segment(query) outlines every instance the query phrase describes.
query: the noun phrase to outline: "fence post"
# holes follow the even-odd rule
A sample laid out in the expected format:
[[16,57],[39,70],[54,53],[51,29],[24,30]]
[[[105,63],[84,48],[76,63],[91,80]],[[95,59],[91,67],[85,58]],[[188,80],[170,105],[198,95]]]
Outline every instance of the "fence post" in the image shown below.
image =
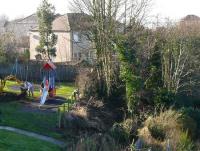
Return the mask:
[[59,106],[58,109],[58,128],[61,128],[61,111]]

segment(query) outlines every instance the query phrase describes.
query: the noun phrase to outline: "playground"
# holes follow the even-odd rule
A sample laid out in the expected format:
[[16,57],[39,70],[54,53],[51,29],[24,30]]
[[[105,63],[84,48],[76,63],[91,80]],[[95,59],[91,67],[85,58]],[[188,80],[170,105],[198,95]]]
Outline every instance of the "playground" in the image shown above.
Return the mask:
[[[66,136],[60,124],[62,112],[68,111],[73,104],[75,100],[73,100],[72,95],[73,91],[76,89],[74,83],[68,83],[60,82],[56,83],[53,72],[55,72],[49,69],[44,71],[44,77],[42,82],[31,83],[34,89],[33,94],[29,96],[28,89],[22,90],[22,86],[24,86],[25,81],[21,81],[16,77],[10,75],[6,77],[1,79],[0,106],[0,136],[6,136],[4,139],[0,140],[0,151],[7,150],[14,148],[21,150],[54,151],[60,150],[64,147],[58,144],[54,144],[49,140],[56,139],[52,142],[60,141],[62,142],[66,141]],[[24,133],[18,133],[18,131],[1,130],[1,126],[3,128],[8,127],[12,129],[17,129],[20,131],[25,131],[29,134],[30,133],[34,133],[34,135],[39,135],[39,137],[26,136]],[[37,138],[47,137],[47,139],[41,140]],[[41,83],[44,85],[42,90]],[[70,142],[70,137],[67,138]],[[22,147],[26,146],[26,148]]]

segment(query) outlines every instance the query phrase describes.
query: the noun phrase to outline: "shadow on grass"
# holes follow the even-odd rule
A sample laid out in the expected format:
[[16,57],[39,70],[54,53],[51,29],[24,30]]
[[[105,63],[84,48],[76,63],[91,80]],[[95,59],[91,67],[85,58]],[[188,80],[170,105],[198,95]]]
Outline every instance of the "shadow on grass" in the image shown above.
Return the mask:
[[4,92],[0,93],[0,104],[2,102],[6,103],[4,102],[9,102],[19,100],[21,99],[20,95],[17,94],[12,92]]

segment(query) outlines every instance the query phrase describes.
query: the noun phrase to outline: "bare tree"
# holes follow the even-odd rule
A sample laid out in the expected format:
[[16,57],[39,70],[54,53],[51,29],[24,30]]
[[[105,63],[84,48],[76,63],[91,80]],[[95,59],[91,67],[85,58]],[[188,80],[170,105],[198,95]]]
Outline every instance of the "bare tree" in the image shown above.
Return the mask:
[[197,53],[198,49],[195,48],[198,46],[199,40],[199,34],[193,32],[192,28],[187,29],[182,26],[181,26],[174,24],[173,25],[169,23],[167,27],[160,30],[162,37],[164,41],[161,45],[162,45],[162,72],[164,85],[167,89],[176,93],[180,92],[185,91],[189,92],[191,87],[191,86],[198,85],[198,80],[193,75],[194,73],[198,73],[199,67],[199,53]]
[[0,18],[0,34],[3,34],[5,31],[5,25],[6,25],[8,21],[8,17],[5,15],[1,15]]
[[107,96],[111,96],[113,86],[115,83],[116,74],[115,67],[115,55],[114,49],[115,45],[115,41],[119,33],[124,31],[124,25],[126,26],[127,24],[131,25],[131,23],[141,23],[144,18],[147,7],[149,3],[149,0],[73,0],[72,4],[74,11],[88,14],[90,17],[92,25],[91,30],[90,39],[95,45],[97,60],[97,74],[98,72],[99,89],[103,95]]

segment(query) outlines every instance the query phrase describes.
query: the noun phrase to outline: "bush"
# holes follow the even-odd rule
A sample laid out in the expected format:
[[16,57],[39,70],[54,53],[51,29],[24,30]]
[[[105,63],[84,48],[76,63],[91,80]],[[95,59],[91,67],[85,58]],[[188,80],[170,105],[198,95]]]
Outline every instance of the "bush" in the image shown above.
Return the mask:
[[136,138],[137,136],[137,130],[139,126],[138,123],[139,122],[134,119],[129,119],[131,118],[127,119],[122,123],[121,124],[125,130],[130,136],[130,140],[132,140],[132,138]]
[[118,144],[116,144],[113,138],[106,134],[94,134],[94,135],[82,138],[77,144],[72,147],[71,151],[116,151],[120,148]]
[[153,137],[158,140],[164,141],[164,140],[166,137],[165,129],[162,124],[152,124],[148,126],[148,128],[152,136]]
[[200,101],[199,96],[190,96],[183,94],[181,94],[177,96],[176,97],[175,107],[178,108],[184,107],[189,108],[187,107],[199,108],[200,106]]
[[194,145],[190,138],[188,137],[188,133],[186,132],[182,132],[180,136],[180,140],[178,144],[177,151],[193,151],[194,149]]
[[193,105],[193,99],[191,97],[181,94],[182,95],[178,95],[176,98],[175,106],[176,108],[187,107],[192,107]]
[[158,115],[157,116],[148,118],[145,123],[150,133],[153,138],[159,140],[159,141],[163,141],[167,138],[166,137],[170,138],[169,137],[174,134],[172,132],[170,132],[178,127],[178,122],[177,122],[180,115],[179,113],[170,109],[164,112],[162,112]]
[[[196,122],[196,128],[197,130],[193,133],[196,133],[196,136],[199,136],[200,132],[200,110],[199,109],[195,109],[191,107],[187,108],[182,108],[181,111],[182,115],[188,116],[189,117],[193,119],[194,120],[193,123]],[[192,124],[192,122],[188,122],[185,124]]]
[[141,129],[139,129],[139,137],[144,141],[147,146],[153,146],[159,149],[159,148],[163,148],[160,150],[165,150],[166,147],[169,141],[170,141],[170,148],[173,150],[177,150],[177,147],[180,141],[180,135],[182,132],[184,128],[181,126],[185,124],[180,124],[180,120],[182,116],[183,115],[179,112],[170,109],[168,110],[163,112],[163,111],[153,117],[149,117],[144,123],[144,127]]
[[196,121],[193,120],[195,119],[193,119],[187,115],[181,115],[181,116],[178,120],[178,122],[183,129],[183,130],[188,132],[187,135],[188,135],[192,138],[195,138],[196,137],[196,133],[197,127]]
[[167,90],[168,89],[161,88],[157,90],[156,89],[154,100],[154,104],[160,106],[165,106],[169,107],[170,105],[174,104],[176,97],[175,99],[175,95],[174,93]]
[[121,144],[123,145],[127,145],[129,142],[129,134],[123,126],[117,123],[115,124],[114,124],[109,133],[111,137],[112,136],[116,142]]
[[91,70],[91,68],[87,67],[89,68],[83,67],[85,68],[80,68],[78,74],[76,78],[76,85],[78,88],[80,92],[82,98],[83,97],[90,98],[92,96],[96,96],[97,94],[97,80],[96,78],[97,76],[95,71]]

